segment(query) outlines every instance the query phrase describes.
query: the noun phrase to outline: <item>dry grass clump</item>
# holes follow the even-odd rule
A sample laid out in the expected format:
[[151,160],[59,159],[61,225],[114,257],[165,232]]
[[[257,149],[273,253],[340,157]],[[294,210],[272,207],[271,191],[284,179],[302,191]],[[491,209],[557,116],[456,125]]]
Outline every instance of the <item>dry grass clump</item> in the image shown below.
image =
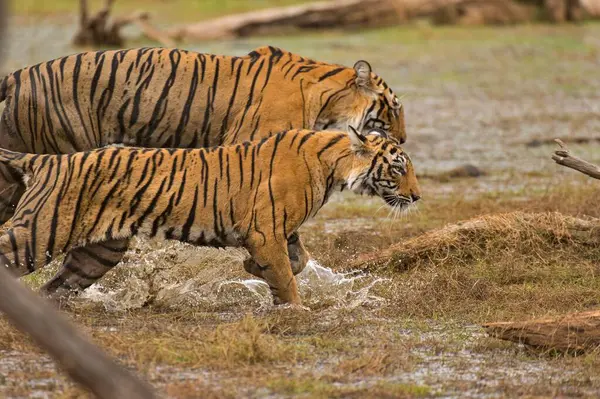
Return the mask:
[[535,213],[514,212],[500,214],[488,215],[449,225],[394,245],[386,250],[360,257],[357,265],[368,265],[370,270],[375,266],[390,266],[397,270],[407,270],[417,266],[433,264],[439,266],[449,265],[458,266],[489,258],[504,258],[511,253],[527,257],[545,256],[550,251],[556,251],[579,248],[581,256],[590,260],[600,260],[600,248],[594,248],[600,244],[600,221],[580,219],[555,213]]
[[582,310],[600,304],[600,221],[574,218],[557,213],[535,213],[514,212],[480,217],[461,223],[453,224],[394,245],[387,249],[361,259],[356,263],[364,268],[391,274],[396,284],[388,288],[387,296],[392,297],[404,314],[429,317],[451,317],[469,321],[484,321],[519,318],[526,316]]

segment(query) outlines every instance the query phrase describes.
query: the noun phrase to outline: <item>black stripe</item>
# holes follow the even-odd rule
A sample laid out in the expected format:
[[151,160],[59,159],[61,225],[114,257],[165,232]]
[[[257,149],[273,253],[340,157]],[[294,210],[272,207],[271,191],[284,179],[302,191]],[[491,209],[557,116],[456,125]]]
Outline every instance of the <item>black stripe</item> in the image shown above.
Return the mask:
[[[243,64],[241,61],[238,66],[235,80],[232,94],[231,95],[227,110],[226,111],[221,126],[220,139],[220,143],[222,143],[227,127],[228,120],[236,97],[240,79],[242,66]],[[233,62],[232,67],[233,69]],[[234,62],[235,64],[235,59]]]
[[156,236],[157,232],[158,232],[158,228],[165,224],[173,208],[175,197],[175,195],[171,195],[169,202],[166,208],[165,209],[154,221],[152,229],[151,234],[152,237]]
[[145,146],[149,143],[149,139],[156,130],[161,122],[166,110],[168,96],[171,89],[176,81],[178,68],[181,58],[180,53],[176,50],[171,50],[169,53],[169,58],[171,66],[171,72],[166,80],[161,93],[154,107],[151,118],[148,124],[145,135],[142,139],[141,145]]
[[187,176],[187,169],[186,169],[183,174],[183,176],[179,184],[180,184],[180,187],[178,191],[175,205],[179,205],[181,199],[185,188]]
[[328,149],[332,147],[340,141],[346,136],[345,134],[341,134],[341,135],[334,136],[332,140],[330,140],[328,144],[323,147],[317,154],[317,158],[320,159],[321,155]]
[[96,218],[91,228],[89,229],[86,237],[90,237],[100,221],[107,207],[110,200],[111,200],[113,195],[119,186],[120,186],[119,181],[116,181],[107,194],[102,202],[100,207],[96,215]]
[[216,177],[214,181],[213,200],[213,214],[214,230],[217,237],[220,237],[221,235],[219,228],[219,220],[218,199],[218,183],[219,181]]
[[195,215],[198,197],[198,185],[195,189],[194,197],[190,211],[187,219],[182,228],[182,232],[181,239],[184,243],[189,241],[189,236],[190,230],[195,220]]
[[166,178],[161,181],[159,188],[152,199],[150,203],[144,212],[141,216],[136,222],[136,227],[141,227],[145,220],[155,209],[157,204],[163,193],[166,181]]
[[314,132],[309,132],[311,133],[304,134],[298,145],[297,152],[297,154],[299,154],[302,147],[307,141],[307,140],[315,134]]
[[177,166],[178,158],[175,154],[175,156],[173,156],[173,162],[172,160],[171,170],[169,178],[169,182],[167,187],[167,191],[169,191],[171,188],[174,182],[175,177],[177,170]]
[[174,147],[179,147],[181,142],[181,135],[188,123],[190,118],[190,114],[195,94],[196,94],[198,83],[198,69],[199,67],[197,59],[194,62],[194,68],[187,98],[183,108],[179,123],[175,131],[174,138]]
[[281,133],[276,136],[272,155],[271,156],[268,183],[269,197],[270,197],[272,212],[273,235],[277,241],[276,226],[276,214],[275,201],[273,192],[272,187],[272,179],[274,163],[279,143],[284,137],[286,133]]
[[97,89],[99,80],[102,72],[104,62],[104,58],[102,55],[102,57],[99,64],[98,63],[98,57],[100,56],[101,52],[97,52],[96,55],[96,69],[93,77],[92,80],[90,88],[90,107],[94,108],[94,99],[95,93]]
[[240,182],[239,189],[241,190],[243,186],[244,177],[243,168],[243,157],[241,151],[241,149],[238,153],[239,168],[239,172]]

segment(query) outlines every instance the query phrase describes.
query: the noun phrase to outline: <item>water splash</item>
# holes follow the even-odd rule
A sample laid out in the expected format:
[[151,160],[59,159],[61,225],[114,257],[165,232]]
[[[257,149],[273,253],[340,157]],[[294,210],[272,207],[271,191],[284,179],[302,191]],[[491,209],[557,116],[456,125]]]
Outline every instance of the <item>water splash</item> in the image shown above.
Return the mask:
[[298,275],[298,284],[299,290],[305,304],[311,307],[321,307],[330,306],[348,308],[355,308],[364,305],[373,306],[385,300],[372,294],[372,287],[386,280],[381,278],[375,278],[366,274],[359,274],[355,272],[342,273],[338,273],[327,267],[322,266],[316,260],[310,260],[307,265],[304,271]]
[[[234,249],[225,251],[211,248],[198,248],[176,242],[170,242],[161,245],[154,242],[138,240],[123,263],[98,283],[88,288],[81,297],[86,301],[101,303],[108,311],[120,311],[139,308],[148,305],[178,309],[192,308],[196,310],[234,312],[272,308],[272,297],[266,281],[248,277],[241,264],[248,254],[244,250]],[[305,305],[315,310],[328,307],[345,308],[355,308],[361,306],[377,306],[383,299],[372,294],[373,288],[385,280],[365,274],[339,273],[312,260],[297,277],[299,291]]]

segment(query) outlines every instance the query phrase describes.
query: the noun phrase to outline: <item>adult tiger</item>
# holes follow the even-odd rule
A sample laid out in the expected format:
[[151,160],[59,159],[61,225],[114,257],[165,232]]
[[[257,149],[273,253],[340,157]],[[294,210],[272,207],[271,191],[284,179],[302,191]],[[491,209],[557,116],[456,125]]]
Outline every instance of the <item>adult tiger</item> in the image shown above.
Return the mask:
[[9,224],[10,228],[0,236],[0,261],[21,276],[45,265],[61,252],[68,253],[58,274],[42,289],[47,293],[63,293],[71,288],[84,289],[101,277],[121,260],[129,238],[136,234],[178,240],[199,245],[242,246],[248,249],[252,257],[244,263],[246,270],[268,282],[276,303],[300,303],[294,278],[305,266],[308,256],[296,233],[298,228],[324,205],[334,190],[348,188],[356,193],[382,197],[391,207],[402,208],[419,199],[420,191],[411,161],[396,142],[377,129],[364,137],[351,128],[351,132],[316,132],[308,130],[291,130],[259,141],[209,149],[151,149],[115,147],[64,155],[36,155],[0,150],[0,161],[24,173],[27,178],[27,188]]
[[[243,57],[217,56],[174,49],[148,48],[127,50],[88,52],[57,59],[13,72],[0,83],[0,100],[6,104],[0,123],[0,147],[20,152],[41,153],[67,153],[92,149],[118,143],[131,146],[187,148],[206,147],[262,138],[286,129],[305,128],[320,130],[347,130],[351,126],[361,131],[373,127],[385,129],[402,143],[405,139],[404,117],[402,105],[383,79],[374,74],[366,61],[358,61],[353,68],[314,61],[274,47],[261,47]],[[23,189],[18,176],[5,168],[0,169],[0,224],[9,217]]]

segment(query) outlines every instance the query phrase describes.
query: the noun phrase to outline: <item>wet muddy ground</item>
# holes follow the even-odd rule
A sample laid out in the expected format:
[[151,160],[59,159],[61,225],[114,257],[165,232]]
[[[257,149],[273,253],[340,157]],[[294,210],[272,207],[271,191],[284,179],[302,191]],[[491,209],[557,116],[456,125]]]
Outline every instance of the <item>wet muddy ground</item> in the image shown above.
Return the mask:
[[[241,55],[260,45],[271,44],[321,60],[350,65],[363,58],[404,98],[409,138],[406,146],[422,179],[424,199],[418,209],[393,220],[380,201],[346,194],[335,196],[318,217],[301,229],[315,260],[300,277],[300,288],[309,312],[273,308],[264,283],[250,278],[241,267],[244,251],[199,249],[176,243],[138,242],[123,264],[80,298],[65,305],[65,312],[101,344],[130,367],[137,369],[169,397],[456,397],[559,396],[596,397],[600,394],[599,359],[596,353],[579,356],[534,352],[520,346],[488,338],[477,325],[485,321],[517,319],[588,309],[600,303],[600,258],[568,262],[562,253],[513,254],[505,256],[491,248],[489,259],[473,259],[438,270],[434,267],[405,272],[385,270],[353,273],[351,263],[358,254],[380,249],[450,223],[484,214],[522,209],[532,211],[558,211],[578,216],[600,216],[598,184],[554,164],[550,158],[554,145],[538,144],[556,137],[600,137],[600,24],[554,27],[537,25],[508,28],[433,28],[423,25],[358,33],[332,33],[182,45],[191,50]],[[0,397],[77,397],[86,396],[57,372],[52,362],[28,343],[27,339],[0,320]],[[73,26],[63,21],[13,23],[6,71],[76,51],[68,43]],[[442,178],[447,171],[469,162],[486,172],[479,178]],[[579,156],[600,162],[600,142],[569,145]],[[39,286],[51,270],[26,279],[34,287]]]

